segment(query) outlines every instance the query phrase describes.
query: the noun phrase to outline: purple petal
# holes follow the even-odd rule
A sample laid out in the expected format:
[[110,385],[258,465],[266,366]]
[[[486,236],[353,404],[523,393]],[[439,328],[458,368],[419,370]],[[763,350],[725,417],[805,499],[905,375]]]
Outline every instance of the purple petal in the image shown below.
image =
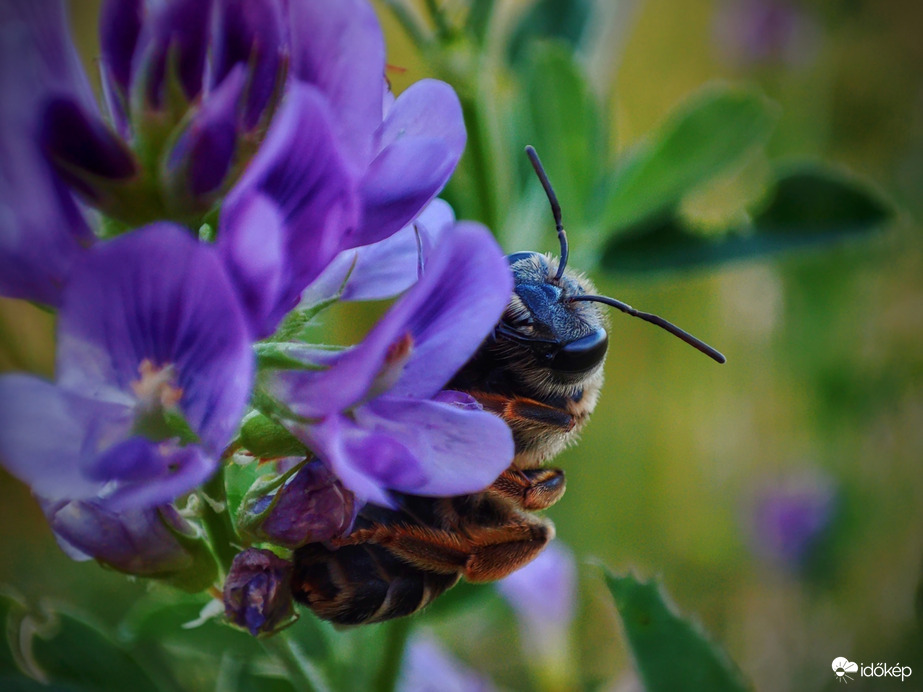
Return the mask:
[[512,279],[507,261],[490,233],[478,224],[457,224],[436,248],[428,262],[421,280],[392,307],[358,346],[337,356],[333,367],[323,371],[289,371],[278,374],[266,382],[269,389],[296,413],[309,418],[318,418],[347,409],[367,396],[376,379],[388,362],[389,352],[396,343],[410,335],[412,351],[391,394],[424,398],[432,397],[471,356],[496,323],[508,301],[512,287]]
[[170,0],[151,9],[148,20],[143,24],[133,64],[133,81],[141,81],[147,101],[155,107],[160,107],[163,103],[165,82],[169,70],[175,69],[178,80],[188,100],[193,101],[202,90],[206,59],[209,43],[208,39],[212,0]]
[[[344,231],[354,226],[358,214],[355,182],[333,141],[329,111],[323,98],[314,88],[306,85],[293,85],[259,152],[229,196],[223,208],[219,228],[218,245],[237,284],[248,297],[248,305],[263,304],[266,312],[250,315],[260,337],[272,333],[281,318],[296,305],[303,289],[318,276],[338,252]],[[254,194],[260,194],[276,205],[279,222],[269,229],[247,228],[238,217],[251,203]],[[276,263],[279,280],[271,298],[252,299],[264,292],[265,267]],[[266,251],[251,259],[247,254],[253,250],[257,232],[265,234]]]
[[510,429],[499,417],[469,405],[474,402],[470,397],[460,405],[445,401],[401,399],[388,396],[379,398],[355,410],[357,424],[375,433],[389,435],[400,441],[415,457],[422,479],[412,477],[410,482],[399,477],[388,483],[389,488],[418,495],[447,496],[479,492],[492,483],[511,463],[514,451]]
[[116,512],[95,502],[53,502],[42,500],[43,510],[63,549],[74,559],[96,559],[122,572],[143,576],[157,576],[179,571],[192,566],[192,557],[177,540],[174,532],[192,533],[192,527],[170,506],[145,508]]
[[434,395],[473,354],[476,349],[497,323],[509,300],[512,289],[512,279],[505,256],[488,230],[475,223],[459,223],[436,249],[425,270],[423,281],[432,281],[427,298],[429,305],[421,304],[413,307],[415,311],[393,316],[395,320],[406,319],[403,330],[412,333],[414,340],[414,348],[400,380],[391,391],[390,395],[426,398]]
[[98,458],[94,471],[97,477],[106,480],[105,494],[100,497],[100,503],[117,511],[145,508],[168,503],[193,490],[210,477],[218,467],[217,457],[196,445],[180,447],[172,443],[156,443],[140,438],[131,438],[109,450]]
[[[13,63],[16,69],[30,76],[32,93],[37,96],[43,96],[50,93],[71,96],[86,109],[92,112],[95,108],[95,99],[90,84],[70,35],[69,26],[64,3],[60,0],[5,0],[0,5],[0,26],[4,31],[23,32],[28,38],[31,53],[28,57],[21,55]],[[3,91],[4,100],[11,98],[10,93]],[[30,100],[27,107],[31,107],[35,104]]]
[[392,507],[393,502],[386,489],[394,484],[416,487],[426,481],[416,460],[408,449],[392,436],[368,431],[342,416],[332,416],[314,425],[295,424],[289,427],[293,433],[308,444],[331,469],[347,488],[361,501]]
[[49,102],[43,114],[40,139],[43,147],[62,179],[92,198],[94,194],[92,189],[86,185],[86,179],[122,180],[133,176],[138,172],[134,157],[123,141],[112,132],[98,115],[86,112],[77,102],[66,98],[55,98]]
[[[51,168],[39,146],[38,132],[40,104],[50,88],[64,89],[62,74],[50,74],[51,65],[45,62],[62,62],[39,52],[48,37],[38,36],[23,21],[0,22],[0,120],[0,294],[57,306],[60,302],[61,289],[75,259],[92,241],[92,235],[69,191]],[[38,13],[43,20],[52,7],[60,9],[60,4],[46,2],[26,3],[3,4],[0,13],[6,20],[12,10],[26,7]],[[60,16],[52,25],[64,20]]]
[[302,302],[311,305],[333,297],[342,290],[338,299],[345,301],[366,301],[386,299],[402,293],[417,281],[421,262],[426,260],[445,232],[449,231],[454,223],[454,213],[449,205],[441,199],[435,199],[427,206],[416,220],[388,238],[373,244],[341,252],[327,268],[320,277],[311,284],[302,296]]
[[372,135],[381,122],[384,85],[385,53],[383,36],[376,16],[370,4],[364,0],[342,0],[332,3],[327,0],[301,0],[290,4],[290,22],[292,42],[292,73],[297,79],[315,85],[328,99],[334,113],[337,136],[356,170],[364,170],[373,155]]
[[140,366],[146,361],[156,368],[175,367],[175,386],[182,390],[179,405],[191,426],[214,454],[221,451],[237,426],[250,392],[253,364],[249,333],[236,296],[213,247],[200,244],[180,227],[160,222],[95,247],[75,269],[65,291],[59,322],[58,375],[61,386],[88,396],[98,396],[101,390],[118,390],[128,397],[134,397],[132,385],[140,379]]
[[514,609],[521,625],[521,631],[528,647],[543,652],[564,651],[568,631],[574,616],[576,601],[576,567],[573,555],[560,543],[552,542],[533,561],[499,582],[496,587]]
[[98,452],[126,434],[131,424],[130,408],[115,403],[92,400],[66,391],[52,384],[31,376],[14,374],[0,378],[0,456],[6,469],[13,475],[29,485],[37,494],[50,499],[82,499],[95,497],[105,483],[91,475],[91,468]]
[[216,30],[213,42],[213,84],[219,84],[238,65],[250,66],[245,110],[243,120],[246,130],[257,124],[275,89],[282,64],[284,33],[282,22],[282,10],[277,0],[219,0]]
[[100,45],[102,60],[122,99],[126,99],[129,89],[132,71],[132,63],[141,30],[144,14],[144,0],[106,0],[101,9],[99,27]]
[[406,692],[491,692],[496,689],[489,679],[468,668],[443,649],[436,640],[417,635],[411,641],[407,649],[397,688]]
[[445,185],[455,168],[464,148],[466,135],[460,103],[453,89],[445,83],[434,80],[423,80],[413,85],[398,97],[376,135],[377,155],[370,165],[362,182],[361,191],[363,202],[362,223],[356,238],[357,243],[366,244],[386,237],[411,220]]
[[230,168],[237,142],[240,101],[247,77],[244,65],[238,65],[210,95],[195,114],[186,130],[178,139],[170,154],[168,180],[180,177],[179,187],[186,188],[196,197],[212,192],[222,184]]

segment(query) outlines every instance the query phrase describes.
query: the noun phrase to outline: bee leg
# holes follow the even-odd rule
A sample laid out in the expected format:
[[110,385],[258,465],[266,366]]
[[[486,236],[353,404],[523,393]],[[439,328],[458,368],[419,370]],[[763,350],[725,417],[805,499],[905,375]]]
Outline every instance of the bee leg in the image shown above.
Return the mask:
[[502,525],[485,527],[469,526],[464,533],[415,525],[384,526],[380,525],[355,531],[347,537],[336,541],[337,545],[368,543],[381,545],[403,560],[420,569],[445,574],[460,572],[471,582],[487,582],[502,578],[531,561],[554,536],[554,528],[550,521],[531,515],[514,513]]
[[517,506],[527,510],[543,510],[555,504],[563,495],[566,489],[564,471],[554,468],[538,468],[522,469],[510,468],[499,477],[490,488],[490,491],[512,500]]

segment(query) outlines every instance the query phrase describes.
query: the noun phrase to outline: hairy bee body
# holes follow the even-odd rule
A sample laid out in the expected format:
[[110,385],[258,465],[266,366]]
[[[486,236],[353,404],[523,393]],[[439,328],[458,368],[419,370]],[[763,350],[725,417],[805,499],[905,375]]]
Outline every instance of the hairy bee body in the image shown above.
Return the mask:
[[476,583],[500,579],[533,560],[555,534],[552,522],[532,512],[546,509],[558,501],[565,491],[564,471],[542,466],[574,440],[586,423],[599,398],[608,343],[605,317],[596,306],[605,304],[658,326],[723,364],[724,356],[703,342],[656,315],[641,312],[620,301],[595,294],[595,289],[583,276],[566,269],[568,247],[558,202],[533,148],[525,148],[551,204],[561,249],[560,259],[534,252],[520,252],[507,256],[514,279],[514,292],[497,326],[466,365],[450,381],[446,388],[469,393],[486,409],[502,417],[512,431],[516,451],[512,464],[490,487],[479,493],[449,498],[401,496],[396,510],[365,506],[350,534],[327,545],[311,544],[294,552],[293,595],[320,617],[342,625],[377,622],[414,613],[463,578]]
[[[585,292],[586,281],[569,271],[556,279],[557,261],[533,252],[509,256],[516,287],[506,311],[492,334],[446,387],[469,393],[485,408],[504,418],[514,434],[515,456],[511,467],[484,492],[455,497],[439,498],[399,495],[397,510],[368,505],[362,510],[351,533],[328,546],[313,543],[295,551],[294,595],[317,615],[340,625],[367,624],[408,615],[422,608],[457,583],[462,576],[475,583],[500,579],[531,561],[555,535],[552,522],[532,512],[552,506],[566,490],[563,470],[541,467],[576,437],[598,400],[605,349],[603,317],[594,304],[568,302],[572,294]],[[586,362],[568,363],[559,354],[568,345],[589,337],[594,351]],[[556,301],[557,307],[550,310],[547,301]]]

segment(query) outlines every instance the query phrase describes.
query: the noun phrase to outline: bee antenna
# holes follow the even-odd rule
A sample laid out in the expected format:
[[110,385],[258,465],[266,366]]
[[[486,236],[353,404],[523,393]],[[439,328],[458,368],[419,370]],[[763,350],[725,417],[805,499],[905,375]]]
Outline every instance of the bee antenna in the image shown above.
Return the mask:
[[563,227],[560,205],[536,151],[532,145],[526,145],[525,150],[536,173],[547,195],[556,225],[556,229],[561,249],[561,255],[555,279],[560,280],[563,275],[568,259],[568,245],[566,233]]
[[719,363],[726,363],[726,357],[717,350],[668,321],[654,314],[639,311],[627,304],[618,300],[604,296],[590,295],[585,294],[571,297],[570,301],[591,301],[603,303],[616,308],[625,313],[659,326]]

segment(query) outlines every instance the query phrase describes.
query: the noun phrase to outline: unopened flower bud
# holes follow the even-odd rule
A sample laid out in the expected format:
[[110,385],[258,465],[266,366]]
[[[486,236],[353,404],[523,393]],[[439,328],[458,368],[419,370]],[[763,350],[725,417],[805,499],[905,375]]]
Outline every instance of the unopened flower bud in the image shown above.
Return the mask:
[[80,560],[92,559],[125,573],[164,581],[190,592],[198,592],[210,586],[218,575],[215,562],[201,535],[170,505],[137,510],[113,511],[97,501],[42,501],[43,509],[60,545],[72,558]]
[[226,616],[231,623],[246,629],[254,636],[273,633],[291,624],[295,618],[290,582],[292,567],[291,563],[277,556],[269,550],[248,548],[235,557],[225,582],[223,594]]
[[358,509],[354,496],[320,461],[315,460],[307,463],[280,484],[275,479],[258,481],[243,500],[238,520],[242,532],[277,545],[294,548],[310,543],[326,541],[350,531]]

